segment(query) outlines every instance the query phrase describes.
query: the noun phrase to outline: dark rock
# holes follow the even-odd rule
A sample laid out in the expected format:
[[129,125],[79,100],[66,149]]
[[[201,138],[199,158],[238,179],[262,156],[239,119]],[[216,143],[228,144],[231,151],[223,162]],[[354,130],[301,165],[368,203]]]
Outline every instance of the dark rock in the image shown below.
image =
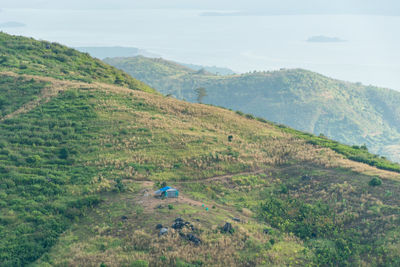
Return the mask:
[[304,175],[300,178],[304,181],[308,181],[312,180],[312,177],[308,175]]
[[192,242],[196,245],[200,245],[201,241],[198,237],[190,233],[188,234],[187,235],[187,239]]
[[267,228],[266,227],[263,231],[264,234],[269,234],[271,231],[271,229]]
[[224,226],[222,228],[222,232],[227,233],[227,232],[231,233],[233,232],[233,228],[231,224],[231,223],[226,222]]
[[188,225],[189,223],[184,221],[183,219],[179,218],[175,219],[175,220],[171,227],[174,229],[179,230],[180,230],[184,227]]
[[163,228],[162,224],[157,224],[156,227],[156,229],[160,229]]
[[159,233],[158,236],[160,236],[164,235],[168,233],[168,229],[166,228],[161,228]]
[[124,215],[122,216],[121,217],[122,220],[127,220],[128,218],[128,217]]
[[232,218],[233,221],[240,222],[241,220],[240,219],[235,217],[236,218]]
[[192,242],[196,245],[200,245],[201,243],[201,239],[196,236],[195,235],[191,233],[185,234],[181,232],[179,234],[182,238]]

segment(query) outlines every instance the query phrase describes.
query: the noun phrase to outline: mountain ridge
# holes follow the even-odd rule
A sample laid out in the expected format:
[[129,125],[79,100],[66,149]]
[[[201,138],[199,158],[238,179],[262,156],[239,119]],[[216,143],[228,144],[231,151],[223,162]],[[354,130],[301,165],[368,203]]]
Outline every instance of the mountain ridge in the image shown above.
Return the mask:
[[[350,145],[359,145],[366,144],[371,151],[388,157],[399,162],[399,154],[391,151],[400,149],[400,112],[395,103],[400,101],[400,93],[393,90],[371,86],[364,86],[358,83],[345,82],[302,69],[283,69],[279,71],[257,72],[218,77],[214,75],[201,75],[167,67],[168,71],[164,72],[162,67],[163,61],[159,60],[157,64],[151,59],[107,59],[108,63],[126,71],[133,76],[146,82],[165,94],[171,94],[180,99],[186,99],[192,102],[196,101],[195,88],[200,87],[206,88],[208,96],[204,98],[204,102],[246,112],[280,123],[305,131],[319,135],[321,133],[331,138]],[[146,75],[142,74],[141,69],[146,69]],[[165,67],[170,63],[164,61]]]

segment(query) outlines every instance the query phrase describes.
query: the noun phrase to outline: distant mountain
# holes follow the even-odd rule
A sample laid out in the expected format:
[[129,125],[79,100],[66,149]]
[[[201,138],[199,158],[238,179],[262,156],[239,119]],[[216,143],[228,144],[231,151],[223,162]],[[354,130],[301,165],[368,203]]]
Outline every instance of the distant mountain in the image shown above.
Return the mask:
[[[157,70],[151,69],[153,68],[140,70],[141,74],[140,75],[146,76],[150,76],[154,75],[158,76],[160,75],[164,77],[171,75],[173,75],[177,72],[182,74],[185,73],[189,73],[204,72],[209,74],[220,75],[231,75],[236,74],[232,69],[214,66],[207,66],[191,64],[172,61],[167,61],[159,57],[151,58],[154,65],[158,66]],[[103,61],[111,65],[116,64],[122,64],[127,68],[134,67],[129,63],[134,62],[142,62],[144,65],[149,59],[149,57],[139,56],[134,57],[125,57],[105,58]]]
[[82,52],[89,53],[91,56],[96,58],[103,59],[110,57],[131,57],[140,55],[148,57],[159,57],[159,55],[151,53],[145,50],[133,47],[125,47],[116,46],[112,47],[76,47],[76,49]]
[[30,8],[53,9],[70,9],[83,10],[104,9],[108,10],[113,9],[123,10],[132,9],[196,9],[200,11],[208,10],[215,11],[215,16],[218,11],[222,15],[230,11],[236,11],[237,15],[287,15],[318,14],[346,14],[395,15],[400,15],[400,5],[398,0],[340,0],[332,1],[310,0],[294,1],[296,0],[279,0],[281,1],[266,0],[262,1],[258,0],[237,1],[225,0],[217,0],[190,1],[176,0],[162,1],[158,0],[136,1],[126,1],[121,0],[111,1],[101,0],[94,3],[90,1],[74,0],[66,1],[38,0],[34,1],[30,0],[1,0],[2,8]]
[[25,27],[26,25],[26,24],[19,22],[11,21],[6,22],[0,23],[0,28],[8,28]]
[[180,64],[196,71],[199,71],[203,69],[208,72],[213,74],[220,75],[232,75],[236,73],[232,70],[228,68],[224,68],[215,66],[205,66],[192,64],[182,63],[177,63]]
[[285,124],[300,130],[316,134],[321,134],[350,145],[359,145],[366,144],[371,151],[400,162],[400,97],[400,93],[393,90],[335,80],[316,73],[300,69],[285,70],[269,72],[259,72],[228,76],[218,76],[205,73],[196,73],[177,64],[164,60],[139,57],[127,59],[108,59],[106,62],[129,73],[134,77],[147,83],[165,94],[171,94],[180,99],[196,102],[195,88],[202,87],[206,88],[208,96],[204,98],[204,102],[250,113],[276,122]]

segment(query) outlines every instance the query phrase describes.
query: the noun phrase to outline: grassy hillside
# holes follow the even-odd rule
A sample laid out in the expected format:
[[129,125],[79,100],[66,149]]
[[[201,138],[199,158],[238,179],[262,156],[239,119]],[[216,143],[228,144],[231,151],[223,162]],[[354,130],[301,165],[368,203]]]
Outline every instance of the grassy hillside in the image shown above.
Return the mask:
[[[127,265],[135,266],[158,265],[197,266],[202,265],[257,265],[261,264],[290,265],[316,264],[328,261],[338,264],[362,264],[377,265],[383,262],[395,265],[399,262],[398,226],[399,204],[398,194],[400,175],[348,160],[329,149],[314,145],[274,125],[219,108],[183,102],[174,99],[104,84],[89,84],[29,76],[2,74],[3,79],[12,82],[18,80],[25,86],[45,83],[57,93],[48,98],[39,94],[35,105],[25,105],[23,111],[10,116],[0,123],[0,178],[2,182],[0,189],[0,262],[5,266],[24,265],[34,261],[37,266],[71,265],[99,266],[102,262],[108,266]],[[156,200],[150,195],[162,181],[181,189],[181,197],[177,200]],[[174,230],[170,226],[178,216],[194,225],[194,229]],[[155,227],[159,223],[168,226],[170,231],[166,236],[158,237]],[[186,238],[191,232],[202,240],[198,246]],[[232,222],[232,233],[225,233],[220,229],[227,222]],[[382,184],[378,186],[369,185],[374,177],[381,177]]]
[[20,36],[14,36],[3,33],[0,33],[0,71],[11,71],[23,74],[30,74],[53,77],[61,79],[78,80],[88,82],[101,82],[129,87],[130,89],[143,90],[149,92],[155,92],[150,87],[126,74],[126,73],[108,65],[97,59],[92,58],[89,55],[56,43],[52,43],[45,41],[38,41],[33,39]]
[[140,58],[125,58],[106,59],[108,63],[126,71],[134,77],[147,83],[165,94],[171,94],[180,99],[196,102],[195,88],[204,87],[207,91],[208,96],[204,98],[204,102],[246,112],[304,131],[319,135],[321,133],[340,142],[352,145],[366,145],[372,152],[388,157],[393,160],[400,162],[400,109],[396,103],[400,103],[400,93],[392,90],[339,81],[311,72],[299,69],[270,72],[261,72],[221,77],[204,73],[193,73],[165,60]]
[[[1,65],[0,86],[0,266],[272,266],[329,266],[398,266],[400,262],[400,216],[400,174],[388,170],[399,170],[400,166],[370,154],[362,147],[349,147],[322,137],[313,136],[242,113],[207,105],[193,104],[157,94],[129,77],[122,84],[129,85],[129,80],[141,86],[128,88],[116,85],[109,73],[120,72],[75,51],[63,64],[28,47],[42,45],[48,49],[46,43],[25,38],[2,35],[6,40],[7,62],[24,62],[26,68],[18,68],[12,65]],[[178,199],[155,199],[151,193],[165,184],[176,187],[181,191]],[[80,72],[80,60],[97,64]],[[168,228],[168,234],[159,236],[158,224]],[[68,48],[52,44],[63,52]],[[68,73],[56,72],[62,68],[69,69]],[[352,161],[354,157],[369,164]],[[179,217],[186,223],[177,224]],[[195,75],[210,75],[201,71]]]

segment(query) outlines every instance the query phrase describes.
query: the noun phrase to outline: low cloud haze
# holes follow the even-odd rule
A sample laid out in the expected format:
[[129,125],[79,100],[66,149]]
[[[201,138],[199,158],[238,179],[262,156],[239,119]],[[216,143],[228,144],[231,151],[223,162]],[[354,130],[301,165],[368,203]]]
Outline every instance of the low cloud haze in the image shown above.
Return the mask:
[[338,0],[334,1],[328,0],[283,0],[279,1],[271,0],[252,0],[246,1],[216,0],[205,0],[201,1],[195,0],[172,0],[168,1],[162,0],[148,0],[144,1],[120,0],[113,1],[105,0],[88,1],[74,0],[67,1],[41,0],[22,0],[18,1],[12,0],[3,0],[1,4],[1,8],[27,8],[50,9],[116,9],[139,8],[169,8],[200,9],[223,10],[234,10],[268,15],[291,14],[366,14],[389,15],[400,15],[400,1],[394,0]]
[[68,1],[54,0],[0,0],[0,30],[12,34],[27,36],[62,43],[72,47],[87,46],[120,46],[140,48],[168,59],[201,65],[214,65],[230,68],[238,72],[257,70],[270,70],[282,68],[305,68],[336,78],[388,87],[400,90],[400,50],[400,37],[397,33],[400,26],[400,0],[283,0],[279,1],[263,0],[232,1],[228,0],[114,0],[72,0]]

